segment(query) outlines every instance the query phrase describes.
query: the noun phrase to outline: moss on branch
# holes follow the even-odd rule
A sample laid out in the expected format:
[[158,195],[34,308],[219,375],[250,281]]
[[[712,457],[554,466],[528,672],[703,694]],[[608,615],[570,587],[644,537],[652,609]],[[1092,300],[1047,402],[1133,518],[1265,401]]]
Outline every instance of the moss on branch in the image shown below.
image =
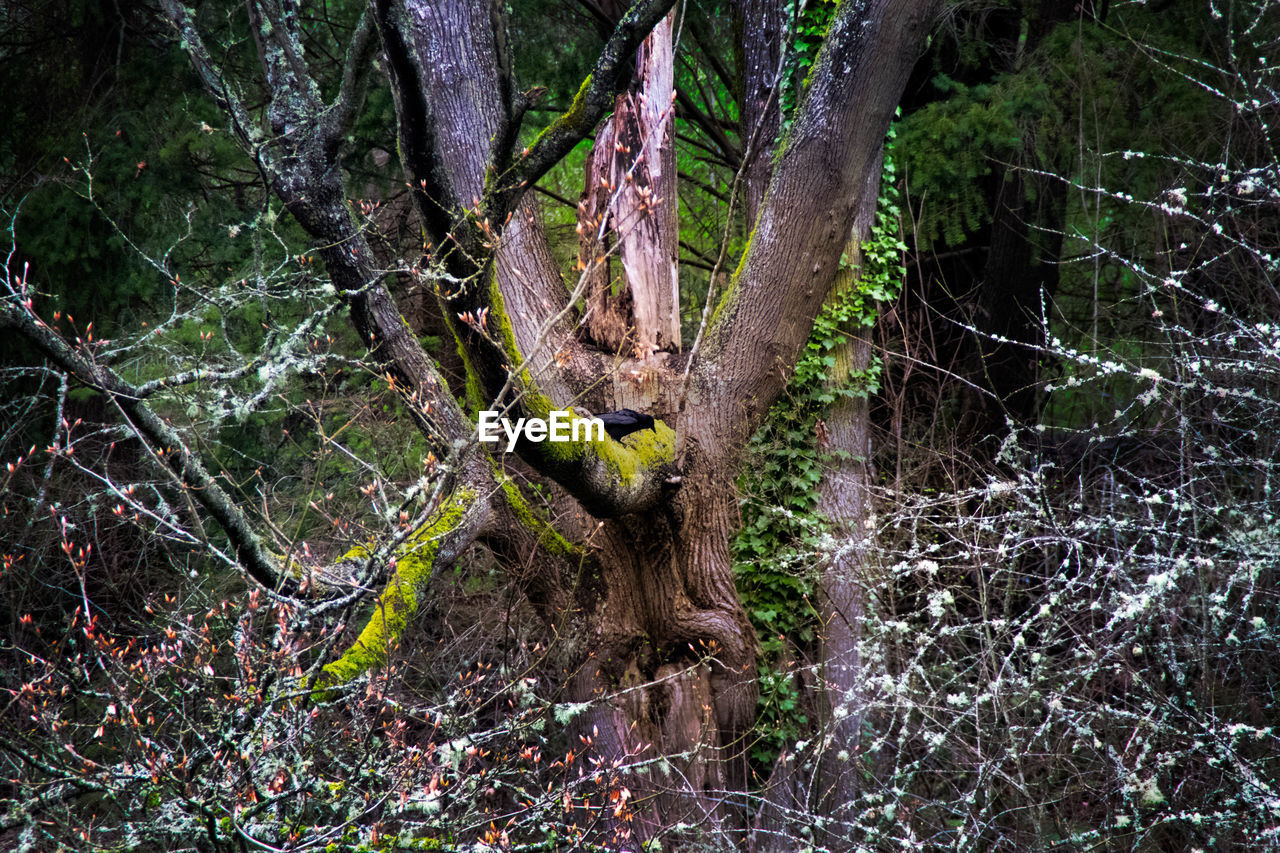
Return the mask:
[[638,485],[643,473],[673,462],[676,436],[673,429],[661,421],[655,421],[653,430],[642,430],[617,441],[607,438],[594,442],[597,451],[616,481],[625,489]]
[[[386,662],[390,649],[397,644],[418,606],[419,597],[432,577],[442,538],[459,527],[477,492],[471,489],[463,489],[448,498],[431,519],[415,532],[397,553],[395,568],[368,621],[355,643],[338,659],[325,666],[313,687],[323,696],[325,689],[347,683],[363,673]],[[345,557],[357,559],[368,554],[364,547],[356,547]]]
[[540,516],[527,502],[512,479],[502,474],[496,474],[497,478],[509,505],[521,524],[536,535],[539,547],[555,555],[567,557],[577,557],[580,553],[579,549],[566,540],[551,524]]

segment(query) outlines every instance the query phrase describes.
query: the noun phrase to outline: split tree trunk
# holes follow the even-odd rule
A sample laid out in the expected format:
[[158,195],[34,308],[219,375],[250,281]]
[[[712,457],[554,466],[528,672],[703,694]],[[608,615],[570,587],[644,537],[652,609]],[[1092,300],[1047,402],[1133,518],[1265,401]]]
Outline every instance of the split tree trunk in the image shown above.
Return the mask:
[[[627,90],[618,96],[612,118],[600,129],[587,167],[586,184],[580,205],[581,263],[590,277],[588,328],[594,341],[610,349],[643,359],[658,351],[678,352],[681,348],[678,273],[678,189],[674,137],[674,100],[673,11],[655,27],[636,54],[636,72]],[[608,254],[615,247],[624,275],[623,291],[613,296]]]
[[[601,559],[605,597],[600,606],[599,667],[584,672],[578,695],[612,684],[647,686],[622,693],[592,721],[620,753],[647,745],[665,754],[677,772],[667,780],[652,774],[646,783],[655,791],[678,780],[684,794],[658,799],[658,826],[705,812],[727,830],[743,830],[745,781],[742,737],[755,718],[756,641],[735,589],[728,543],[739,525],[734,479],[743,447],[781,391],[834,278],[859,211],[874,209],[884,135],[935,4],[910,0],[881,0],[867,8],[844,6],[831,27],[830,44],[816,66],[803,108],[775,165],[748,251],[718,309],[690,375],[688,403],[678,425],[687,449],[680,488],[664,506],[640,515],[605,522]],[[851,679],[859,667],[849,656],[855,637],[830,637],[833,676]],[[865,470],[850,470],[844,507],[852,525],[862,525],[865,508],[853,504],[865,491]],[[833,582],[828,592],[830,612],[856,626],[857,598]],[[865,428],[865,410],[847,415],[851,433]],[[856,434],[841,439],[858,444]]]

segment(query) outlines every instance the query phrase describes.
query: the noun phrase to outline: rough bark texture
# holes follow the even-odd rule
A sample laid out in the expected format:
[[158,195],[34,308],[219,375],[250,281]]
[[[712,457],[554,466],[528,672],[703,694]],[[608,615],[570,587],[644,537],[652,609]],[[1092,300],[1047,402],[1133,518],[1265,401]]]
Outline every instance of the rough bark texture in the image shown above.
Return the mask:
[[865,178],[874,171],[891,116],[935,5],[923,0],[879,0],[865,4],[842,4],[814,68],[808,89],[770,183],[767,202],[752,234],[748,249],[715,316],[691,384],[699,407],[715,409],[718,434],[742,440],[753,432],[782,388],[831,284],[848,237],[849,226],[866,193]]
[[[858,653],[866,590],[872,585],[869,579],[871,535],[866,523],[870,516],[870,465],[869,394],[845,394],[871,364],[870,328],[847,324],[840,345],[832,352],[835,359],[825,382],[836,395],[825,418],[826,450],[829,454],[815,510],[829,521],[838,549],[828,557],[820,582],[821,656],[824,709],[823,723],[831,733],[836,747],[823,753],[817,786],[829,805],[851,801],[857,782],[852,763],[835,760],[839,748],[856,752],[864,711],[859,698],[865,677]],[[879,167],[853,224],[848,250],[849,268],[841,271],[831,295],[834,299],[860,286],[862,273],[861,244],[869,238],[875,220]]]
[[[471,0],[401,6],[379,0],[376,13],[396,98],[399,138],[405,171],[428,234],[436,241],[444,275],[439,291],[444,314],[464,356],[476,397],[519,416],[544,418],[573,399],[558,368],[563,350],[557,348],[541,383],[519,343],[513,313],[506,301],[514,275],[505,289],[496,257],[531,181],[546,171],[555,152],[567,153],[594,125],[607,105],[603,80],[621,80],[627,57],[667,12],[669,0],[638,3],[623,17],[573,105],[512,162],[515,113],[502,99],[510,84],[499,72],[505,67],[501,37],[477,41],[473,30],[487,20],[494,30],[496,8]],[[611,440],[564,443],[520,441],[516,452],[539,472],[553,478],[595,515],[607,517],[645,509],[658,501],[673,458],[673,432],[664,426],[623,445]],[[489,160],[450,154],[450,140],[460,127],[482,130],[488,126],[475,102],[453,91],[469,73],[470,63],[475,63],[474,74],[480,81],[498,76],[497,85],[484,90],[499,101],[492,111],[499,119]],[[485,176],[482,198],[459,196],[479,180],[452,172],[480,168]],[[448,86],[449,92],[434,92],[434,85]],[[456,50],[458,42],[477,49]]]
[[[350,679],[381,660],[407,624],[418,595],[436,568],[453,560],[478,538],[502,526],[493,538],[508,547],[532,537],[544,552],[543,570],[523,580],[535,604],[564,606],[566,599],[551,590],[572,573],[564,562],[572,549],[528,506],[512,484],[498,477],[486,457],[467,441],[475,430],[387,292],[370,247],[351,216],[336,159],[341,128],[327,119],[343,112],[342,105],[320,104],[317,89],[288,57],[302,55],[297,33],[275,31],[260,40],[263,71],[273,96],[266,110],[273,134],[269,140],[256,130],[230,91],[219,89],[243,136],[259,160],[277,195],[316,243],[331,280],[376,363],[399,390],[407,410],[440,458],[448,461],[453,470],[450,497],[408,541],[380,599],[382,605],[355,644],[325,672],[324,685],[335,685]],[[186,9],[172,3],[165,8],[184,37],[196,68],[210,86],[221,85]],[[507,533],[514,526],[525,532]]]
[[[510,117],[501,98],[508,98],[502,36],[495,35],[492,4],[484,0],[452,0],[435,4],[409,4],[408,26],[417,67],[422,77],[426,117],[434,121],[436,146],[432,162],[446,196],[432,200],[449,209],[457,205],[478,211],[493,154],[492,143]],[[531,364],[535,380],[552,396],[566,396],[568,389],[554,365],[554,353],[564,346],[570,334],[566,315],[555,321],[566,306],[568,295],[542,229],[532,195],[525,196],[506,225],[495,252],[497,278],[519,350]]]
[[[505,521],[528,528],[548,554],[547,568],[519,581],[544,612],[566,607],[561,653],[574,699],[596,700],[577,728],[605,758],[665,755],[672,773],[650,772],[636,787],[654,796],[649,828],[708,817],[714,826],[742,830],[744,813],[723,792],[745,790],[741,737],[754,719],[756,639],[735,588],[728,544],[739,523],[734,479],[742,448],[782,389],[832,283],[854,213],[874,196],[881,142],[937,0],[874,0],[840,5],[774,174],[747,251],[685,376],[686,357],[668,353],[604,378],[602,395],[657,414],[682,410],[683,470],[674,470],[675,431],[666,422],[618,441],[521,444],[517,451],[538,473],[562,485],[586,511],[604,519],[583,582],[556,560],[572,548],[542,526],[510,484],[495,478],[481,453],[463,458],[454,498],[492,501],[482,512],[440,516],[433,540],[454,554],[472,537],[490,536],[500,552],[521,553],[529,536],[501,537],[494,528]],[[516,125],[528,99],[512,92],[499,6],[479,0],[374,0],[373,13],[395,95],[402,162],[438,265],[442,304],[477,394],[512,407],[512,414],[544,416],[569,404],[574,366],[601,364],[581,349],[569,352],[566,364],[525,365],[554,315],[564,296],[529,202],[528,187],[593,129],[628,82],[629,57],[672,8],[670,0],[640,0],[623,15],[570,108],[521,153],[515,153]],[[262,49],[271,138],[258,133],[209,60],[184,9],[167,6],[207,86],[221,98],[282,199],[314,239],[374,358],[395,378],[421,428],[446,450],[473,431],[382,285],[368,248],[347,210],[337,155],[340,132],[299,62],[301,43],[296,33],[263,32]],[[657,346],[679,347],[667,310],[675,303],[674,230],[674,170],[664,123],[670,101],[643,88],[670,86],[655,71],[630,100],[628,125],[650,126],[641,187],[673,182],[662,204],[635,188],[633,211],[654,227],[638,257],[654,260],[643,312]],[[387,590],[384,601],[407,601],[403,585]]]
[[[610,694],[620,686],[637,685],[588,716],[597,747],[621,755],[661,751],[672,757],[685,780],[678,785],[653,776],[650,793],[660,794],[668,784],[681,789],[678,796],[658,797],[653,819],[665,823],[690,816],[686,809],[721,816],[724,798],[713,791],[743,788],[738,738],[753,721],[755,701],[755,636],[736,594],[728,543],[738,524],[734,474],[742,447],[782,388],[832,282],[854,213],[874,191],[881,142],[934,6],[910,0],[883,0],[863,6],[848,4],[839,10],[790,138],[773,175],[768,198],[748,250],[691,370],[690,401],[679,426],[688,439],[681,487],[655,503],[635,503],[640,512],[609,520],[599,535],[602,597],[583,625],[590,627],[572,689],[582,700]],[[558,473],[542,459],[525,457],[538,469]],[[661,382],[653,382],[652,401],[660,397]]]
[[[821,714],[819,725],[825,737],[813,788],[817,796],[815,808],[839,821],[843,805],[853,802],[862,776],[859,752],[861,730],[867,715],[861,687],[869,675],[863,668],[858,649],[868,590],[872,588],[871,531],[865,526],[870,517],[870,445],[868,401],[867,397],[842,397],[833,405],[826,421],[831,449],[849,454],[830,465],[821,484],[817,510],[831,522],[838,549],[827,558],[820,584],[820,608]],[[849,330],[850,337],[837,353],[836,371],[846,374],[865,370],[870,362],[871,346],[865,330]]]
[[774,146],[781,124],[781,112],[777,89],[780,77],[784,23],[783,5],[777,0],[740,0],[734,7],[742,33],[739,74],[741,81],[739,131],[743,149],[743,195],[748,226],[754,225],[766,192],[771,171]]
[[612,220],[618,236],[620,257],[631,295],[637,355],[642,357],[659,350],[679,351],[681,346],[678,285],[677,175],[674,142],[674,64],[672,40],[674,12],[658,24],[637,52],[637,73],[629,90],[619,97],[613,120],[614,178],[610,183],[618,187]]
[[613,269],[615,236],[610,226],[610,210],[611,186],[614,176],[614,121],[608,121],[600,126],[590,157],[586,161],[584,188],[578,207],[579,269],[585,278],[584,284],[587,302],[584,318],[588,339],[597,346],[612,354],[631,353],[634,349],[632,335],[633,324],[629,288],[623,287],[614,295]]

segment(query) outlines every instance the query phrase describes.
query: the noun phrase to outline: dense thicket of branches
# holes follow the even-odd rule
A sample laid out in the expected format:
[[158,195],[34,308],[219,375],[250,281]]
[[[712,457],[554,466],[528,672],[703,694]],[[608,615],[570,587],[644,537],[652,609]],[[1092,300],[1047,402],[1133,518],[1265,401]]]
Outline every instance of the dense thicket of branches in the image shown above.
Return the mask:
[[[1280,257],[1280,27],[1268,2],[951,5],[937,25],[930,2],[561,3],[557,0],[210,4],[73,2],[17,5],[0,20],[0,81],[17,106],[0,139],[8,234],[3,301],[0,568],[0,845],[22,850],[589,849],[827,850],[1255,849],[1280,847],[1276,448]],[[571,407],[650,411],[657,427],[622,439],[492,453],[474,439],[477,410],[539,416]]]

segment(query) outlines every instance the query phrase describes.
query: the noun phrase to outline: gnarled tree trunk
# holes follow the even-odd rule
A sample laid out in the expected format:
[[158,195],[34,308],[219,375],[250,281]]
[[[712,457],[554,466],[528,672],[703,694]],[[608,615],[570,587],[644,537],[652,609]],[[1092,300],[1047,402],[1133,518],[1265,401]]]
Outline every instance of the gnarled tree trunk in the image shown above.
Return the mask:
[[[503,550],[527,554],[518,535],[504,545],[497,524],[527,525],[549,556],[512,572],[560,635],[558,654],[573,699],[590,705],[574,730],[605,762],[664,756],[666,765],[646,765],[633,787],[659,796],[635,834],[706,815],[727,831],[744,829],[742,736],[754,718],[756,639],[735,589],[729,546],[738,521],[734,480],[744,447],[782,391],[836,275],[855,215],[874,199],[883,137],[938,0],[877,0],[838,7],[785,143],[776,157],[749,246],[691,361],[655,359],[634,389],[632,369],[601,377],[602,353],[574,342],[565,323],[566,292],[531,210],[530,187],[595,128],[623,91],[626,126],[612,130],[614,153],[637,158],[617,236],[633,293],[641,353],[680,346],[674,260],[675,171],[670,146],[668,35],[642,48],[651,31],[669,32],[671,0],[639,0],[621,17],[572,105],[523,151],[515,141],[531,96],[514,91],[500,6],[484,0],[375,0],[370,13],[384,52],[396,105],[401,161],[433,252],[427,272],[465,362],[474,404],[506,408],[512,417],[544,417],[571,404],[586,381],[605,385],[598,397],[648,402],[657,426],[618,441],[520,442],[515,450],[537,473],[558,484],[603,524],[584,555],[557,537],[468,443],[474,429],[395,310],[366,243],[351,222],[337,157],[350,107],[346,77],[337,103],[324,104],[302,61],[302,41],[296,28],[260,27],[272,133],[262,133],[220,74],[185,8],[165,3],[204,82],[231,113],[242,140],[271,178],[275,189],[317,243],[365,341],[401,388],[422,430],[465,470],[454,496],[460,520],[478,518],[461,504],[487,501],[478,530],[436,515],[432,532],[456,554],[470,537],[491,536]],[[415,598],[398,594],[394,575],[386,593],[410,608]],[[628,56],[642,53],[635,91]]]
[[[739,524],[734,480],[742,449],[782,389],[835,277],[856,213],[875,202],[883,137],[934,6],[920,0],[881,0],[862,6],[845,6],[837,14],[784,148],[779,154],[749,249],[711,320],[702,349],[694,355],[687,382],[688,401],[678,424],[686,451],[678,483],[667,483],[646,503],[610,509],[587,503],[606,522],[597,537],[598,574],[588,582],[599,597],[578,622],[585,633],[568,639],[578,662],[571,690],[580,702],[613,696],[584,717],[579,731],[608,756],[667,757],[673,776],[651,773],[638,785],[659,796],[652,820],[666,825],[704,813],[720,819],[725,828],[742,827],[743,813],[724,793],[745,790],[741,737],[754,719],[756,640],[735,589],[728,543]],[[669,120],[669,106],[650,94],[629,102],[648,111],[609,131],[614,154],[637,156],[623,140],[640,138],[645,157],[662,154],[665,132],[643,123]],[[670,388],[685,385],[681,370],[655,368],[650,377],[653,401],[669,400]],[[536,448],[522,448],[527,461],[574,491],[575,486]],[[416,37],[450,39],[449,28],[465,25],[466,15],[447,18],[448,3],[431,6],[443,29]],[[449,101],[427,88],[428,114],[447,115]],[[476,350],[481,384],[492,389],[504,373],[483,374],[484,349]],[[658,157],[651,162],[646,180],[675,175]],[[653,280],[663,292],[674,285],[674,270],[666,266]],[[503,293],[521,284],[498,269],[496,283]],[[428,15],[409,2],[409,22]],[[663,418],[672,415],[660,402],[651,412]],[[628,237],[624,226],[617,237],[625,247]]]

